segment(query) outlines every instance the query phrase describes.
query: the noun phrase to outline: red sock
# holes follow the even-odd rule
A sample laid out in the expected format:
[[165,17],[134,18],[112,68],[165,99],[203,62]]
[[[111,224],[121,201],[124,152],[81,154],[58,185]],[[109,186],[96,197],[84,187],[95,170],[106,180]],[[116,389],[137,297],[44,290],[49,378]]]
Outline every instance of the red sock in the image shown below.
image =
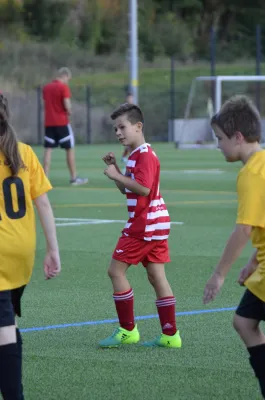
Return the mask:
[[162,332],[167,335],[172,336],[177,332],[176,322],[175,309],[176,300],[174,296],[170,296],[168,297],[164,297],[156,300],[156,304],[159,316],[160,322],[162,328]]
[[130,290],[125,292],[119,293],[114,293],[113,296],[120,324],[121,327],[129,331],[133,330],[135,326],[134,319],[134,296],[133,291],[131,288]]

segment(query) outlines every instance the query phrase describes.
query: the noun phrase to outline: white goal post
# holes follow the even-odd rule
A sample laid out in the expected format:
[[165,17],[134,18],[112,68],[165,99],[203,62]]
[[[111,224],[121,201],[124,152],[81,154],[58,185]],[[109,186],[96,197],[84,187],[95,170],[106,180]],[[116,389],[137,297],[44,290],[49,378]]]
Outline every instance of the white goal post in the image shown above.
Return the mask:
[[210,126],[210,120],[212,116],[220,110],[221,106],[226,99],[233,95],[242,94],[249,96],[255,102],[257,95],[262,92],[265,93],[265,75],[259,75],[225,76],[221,75],[216,77],[208,76],[200,76],[193,79],[190,89],[187,103],[185,109],[183,119],[178,119],[174,120],[173,128],[173,137],[177,147],[193,148],[202,147],[215,148],[216,144],[214,135]]

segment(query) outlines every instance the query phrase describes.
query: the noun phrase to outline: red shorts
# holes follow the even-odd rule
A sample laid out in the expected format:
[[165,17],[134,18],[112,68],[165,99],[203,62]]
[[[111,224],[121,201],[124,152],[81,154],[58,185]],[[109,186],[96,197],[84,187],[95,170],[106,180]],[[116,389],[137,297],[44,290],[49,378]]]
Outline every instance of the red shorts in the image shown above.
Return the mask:
[[137,265],[138,263],[142,263],[144,267],[147,267],[148,263],[157,263],[162,264],[170,262],[170,258],[168,244],[168,240],[159,240],[147,241],[139,239],[132,237],[123,236],[119,238],[119,239],[115,249],[112,256],[113,259],[129,264]]

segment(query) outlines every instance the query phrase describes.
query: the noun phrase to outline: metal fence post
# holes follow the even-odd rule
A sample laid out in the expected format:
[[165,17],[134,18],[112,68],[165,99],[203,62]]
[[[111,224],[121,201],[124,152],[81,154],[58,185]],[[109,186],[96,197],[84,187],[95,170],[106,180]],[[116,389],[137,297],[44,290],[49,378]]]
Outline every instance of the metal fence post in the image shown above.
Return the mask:
[[174,130],[175,124],[174,120],[175,118],[175,110],[176,104],[175,97],[176,93],[175,84],[175,60],[173,55],[171,58],[171,65],[170,84],[170,122],[169,137],[168,141],[173,143],[175,139],[174,134],[175,128]]
[[[215,77],[216,75],[216,33],[214,27],[212,27],[210,33],[210,69],[211,77]],[[213,79],[211,82],[211,97],[213,105],[213,108],[215,108],[215,82]]]
[[[261,49],[261,29],[260,25],[257,25],[256,28],[256,74],[257,76],[261,75],[261,60],[262,56]],[[256,105],[259,111],[260,111],[261,105],[261,87],[260,82],[257,82],[256,85]]]
[[86,119],[87,135],[87,143],[90,144],[91,142],[91,90],[90,86],[87,86],[86,91],[86,115],[87,121]]

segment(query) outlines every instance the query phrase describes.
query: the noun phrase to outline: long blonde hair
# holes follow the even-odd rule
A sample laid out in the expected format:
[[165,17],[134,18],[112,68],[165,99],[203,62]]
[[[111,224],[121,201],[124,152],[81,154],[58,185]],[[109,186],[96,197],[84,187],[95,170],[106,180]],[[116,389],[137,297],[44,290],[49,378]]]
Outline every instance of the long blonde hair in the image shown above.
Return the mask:
[[7,164],[11,170],[12,176],[16,176],[23,164],[19,151],[18,146],[18,142],[16,134],[12,126],[10,125],[9,120],[10,116],[8,102],[6,98],[0,93],[0,148],[6,158]]

